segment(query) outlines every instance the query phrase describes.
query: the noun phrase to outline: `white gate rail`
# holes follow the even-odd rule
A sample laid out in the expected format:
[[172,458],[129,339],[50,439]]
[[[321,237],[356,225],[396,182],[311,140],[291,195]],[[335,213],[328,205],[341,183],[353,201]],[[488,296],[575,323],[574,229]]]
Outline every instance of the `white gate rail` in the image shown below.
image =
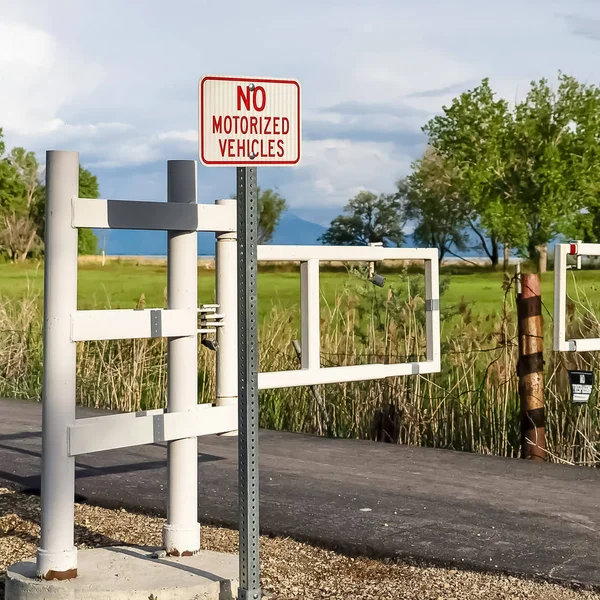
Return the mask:
[[[215,205],[197,205],[196,161],[167,161],[168,203],[86,199],[78,198],[78,153],[49,151],[46,158],[47,195],[44,300],[44,369],[42,441],[42,491],[41,540],[37,555],[37,574],[44,579],[66,579],[77,575],[77,552],[74,546],[74,507],[75,455],[157,442],[168,442],[168,517],[163,529],[163,544],[169,553],[178,554],[197,551],[200,547],[200,530],[197,518],[197,436],[227,432],[237,429],[236,392],[228,388],[224,406],[198,405],[197,368],[198,305],[197,298],[197,231],[217,232],[217,246],[222,238],[235,242],[236,220],[235,201],[220,201]],[[77,231],[79,227],[162,230],[168,231],[168,308],[141,310],[77,310]],[[167,390],[167,409],[86,419],[75,419],[76,342],[81,341],[167,337],[168,367]],[[224,326],[220,334],[228,345],[236,327]],[[228,268],[235,273],[235,261],[230,252]]]
[[571,243],[567,244],[556,244],[555,249],[554,276],[554,351],[575,351],[580,352],[600,350],[600,338],[567,339],[566,332],[567,297],[567,257],[571,255],[579,258],[583,256],[600,256],[600,244],[584,243]]
[[[439,270],[437,249],[421,249],[366,247],[284,246],[258,246],[258,261],[301,261],[301,370],[259,373],[258,380],[259,389],[268,389],[355,381],[438,372],[440,368]],[[322,368],[320,362],[320,316],[319,261],[369,262],[386,260],[422,260],[425,264],[426,302],[427,360],[419,362],[388,364],[376,364]]]
[[[217,200],[215,205],[197,205],[196,161],[167,161],[168,202],[162,203],[78,198],[78,153],[49,151],[46,157],[46,181],[47,187],[44,298],[44,371],[42,413],[42,490],[41,538],[37,556],[37,574],[44,579],[65,579],[77,576],[77,551],[74,545],[74,507],[75,455],[159,442],[168,442],[168,494],[167,519],[163,529],[163,544],[168,553],[179,555],[200,550],[200,530],[197,518],[197,436],[236,431],[238,426],[237,227],[236,200]],[[438,254],[436,249],[395,249],[376,247],[258,246],[259,261],[297,261],[301,262],[302,364],[300,370],[258,374],[259,389],[354,381],[433,372],[440,370],[440,336]],[[320,358],[319,261],[368,262],[387,260],[425,261],[427,350],[426,360],[418,362],[321,368]],[[167,288],[168,308],[139,310],[77,310],[77,227],[161,230],[168,231]],[[167,338],[167,409],[80,419],[75,418],[76,384],[76,342],[124,338]],[[216,304],[199,309],[197,295],[197,231],[211,231],[216,233]],[[216,350],[216,396],[214,405],[197,405],[198,334],[216,336],[216,340],[203,338],[204,343]],[[202,328],[198,327],[198,313],[202,314]]]

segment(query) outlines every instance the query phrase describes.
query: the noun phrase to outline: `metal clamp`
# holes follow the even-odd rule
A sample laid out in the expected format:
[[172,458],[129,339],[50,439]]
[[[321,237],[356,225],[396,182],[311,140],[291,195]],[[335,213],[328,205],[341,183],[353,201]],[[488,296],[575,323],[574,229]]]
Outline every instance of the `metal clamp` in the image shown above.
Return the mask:
[[218,349],[218,344],[215,338],[208,338],[208,334],[216,334],[217,328],[222,327],[225,321],[223,314],[217,313],[217,309],[219,308],[219,304],[203,304],[198,309],[198,314],[200,318],[200,327],[197,331],[201,336],[201,344],[210,350],[217,351]]

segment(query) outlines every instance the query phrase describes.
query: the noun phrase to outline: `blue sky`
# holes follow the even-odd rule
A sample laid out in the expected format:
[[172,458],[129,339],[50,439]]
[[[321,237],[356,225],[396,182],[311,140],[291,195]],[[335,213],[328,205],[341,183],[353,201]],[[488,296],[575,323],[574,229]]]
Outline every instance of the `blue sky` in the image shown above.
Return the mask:
[[[600,0],[410,0],[305,0],[301,3],[278,0],[211,2],[200,0],[0,0],[0,123],[9,146],[22,145],[42,155],[49,148],[79,150],[82,163],[99,176],[102,197],[164,200],[166,159],[197,158],[197,80],[205,74],[293,77],[303,86],[303,160],[299,167],[259,170],[261,186],[278,188],[295,214],[324,225],[340,211],[345,202],[359,190],[392,191],[396,180],[409,172],[410,163],[421,154],[425,143],[419,128],[457,94],[489,76],[494,89],[511,101],[524,95],[531,79],[555,78],[559,69],[590,83],[600,83]],[[200,202],[228,196],[234,191],[234,169],[199,167]]]

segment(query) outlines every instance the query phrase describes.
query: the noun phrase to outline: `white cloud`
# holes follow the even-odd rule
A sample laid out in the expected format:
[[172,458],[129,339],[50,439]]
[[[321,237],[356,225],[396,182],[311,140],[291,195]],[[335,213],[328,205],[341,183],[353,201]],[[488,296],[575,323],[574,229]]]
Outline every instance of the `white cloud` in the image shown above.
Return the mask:
[[[8,145],[22,144],[39,152],[50,147],[79,150],[83,163],[99,171],[101,189],[115,197],[158,197],[151,190],[164,184],[165,160],[172,158],[197,158],[197,78],[208,73],[248,74],[298,77],[303,86],[304,132],[303,162],[297,169],[261,169],[260,180],[279,187],[295,212],[324,221],[361,188],[390,192],[422,148],[421,126],[462,90],[475,85],[484,77],[490,77],[493,89],[508,99],[522,98],[531,79],[554,77],[559,68],[591,83],[600,80],[600,68],[592,51],[600,17],[600,5],[582,0],[488,0],[470,0],[415,2],[411,0],[306,0],[302,4],[280,0],[232,1],[226,4],[179,0],[106,0],[94,3],[77,0],[22,0],[1,3],[3,16],[0,26],[0,127],[4,127]],[[233,176],[228,169],[202,169],[200,184],[207,200],[233,192]]]
[[20,23],[0,22],[0,79],[2,91],[0,95],[0,114],[7,133],[18,139],[21,135],[43,135],[57,131],[65,125],[60,116],[61,110],[70,103],[84,100],[101,82],[102,70],[98,65],[87,64],[61,46],[49,32]]
[[310,207],[322,208],[324,194],[328,197],[328,206],[341,207],[361,189],[368,189],[378,193],[393,192],[396,180],[408,171],[411,159],[392,143],[358,142],[347,140],[321,140],[305,142],[301,166],[297,168],[296,177],[288,184],[281,187],[292,208],[301,207],[305,210]]

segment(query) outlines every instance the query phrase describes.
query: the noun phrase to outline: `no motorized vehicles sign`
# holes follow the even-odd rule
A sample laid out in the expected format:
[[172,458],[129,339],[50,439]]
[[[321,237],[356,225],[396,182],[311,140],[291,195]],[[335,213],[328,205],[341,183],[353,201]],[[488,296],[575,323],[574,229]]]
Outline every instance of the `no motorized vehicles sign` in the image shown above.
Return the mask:
[[257,166],[261,165],[282,166],[296,165],[300,160],[301,148],[300,92],[299,83],[294,80],[255,78],[238,78],[218,76],[206,76],[201,79],[199,86],[199,107],[200,144],[199,153],[202,164],[209,166]]

